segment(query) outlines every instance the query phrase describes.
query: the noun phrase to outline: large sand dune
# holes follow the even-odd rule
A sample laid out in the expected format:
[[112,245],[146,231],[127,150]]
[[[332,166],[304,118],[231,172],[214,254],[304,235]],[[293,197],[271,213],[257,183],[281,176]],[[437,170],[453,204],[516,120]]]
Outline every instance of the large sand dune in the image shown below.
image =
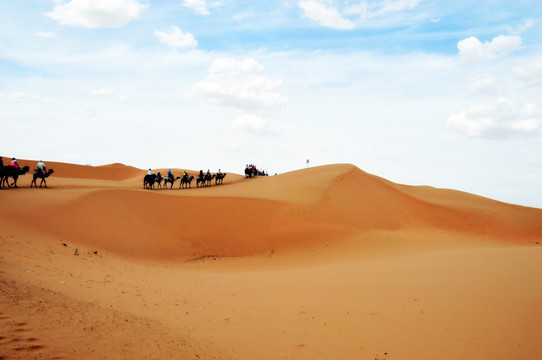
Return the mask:
[[[347,164],[317,167],[269,177],[247,179],[237,174],[227,174],[223,185],[179,190],[177,181],[171,189],[145,190],[142,183],[145,170],[118,164],[97,167],[47,162],[54,172],[47,180],[48,188],[30,189],[31,173],[18,178],[19,189],[0,189],[0,358],[93,358],[266,359],[542,359],[542,247],[542,210],[512,205],[457,191],[395,184]],[[22,160],[18,163],[34,168],[36,161]],[[177,176],[185,169],[172,169]]]

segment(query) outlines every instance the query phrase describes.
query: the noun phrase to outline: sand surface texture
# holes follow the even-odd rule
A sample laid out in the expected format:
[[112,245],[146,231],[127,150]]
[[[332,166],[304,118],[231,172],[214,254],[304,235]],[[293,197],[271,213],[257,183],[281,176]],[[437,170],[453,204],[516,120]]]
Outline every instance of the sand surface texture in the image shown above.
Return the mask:
[[[362,359],[411,360],[504,359],[542,360],[542,210],[511,205],[457,191],[395,184],[346,164],[317,167],[274,176],[249,179],[229,173],[221,185],[203,188],[179,189],[179,180],[169,189],[143,190],[144,170],[118,164],[96,167],[46,162],[55,171],[47,180],[48,188],[30,188],[32,173],[19,177],[18,188],[0,189],[0,359]],[[36,161],[18,161],[34,170]],[[184,169],[171,169],[179,176]]]

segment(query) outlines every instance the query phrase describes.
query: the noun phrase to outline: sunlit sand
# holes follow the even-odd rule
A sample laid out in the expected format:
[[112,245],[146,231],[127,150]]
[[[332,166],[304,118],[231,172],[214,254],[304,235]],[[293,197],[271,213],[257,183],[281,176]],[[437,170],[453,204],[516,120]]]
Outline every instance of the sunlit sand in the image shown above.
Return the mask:
[[[72,359],[428,359],[541,359],[542,351],[542,210],[512,205],[458,191],[396,184],[347,164],[315,167],[274,176],[245,179],[242,175],[228,174],[223,185],[179,190],[177,181],[171,189],[143,190],[145,170],[119,164],[95,167],[46,162],[55,171],[47,180],[47,188],[30,188],[32,173],[19,177],[19,188],[0,189],[0,358],[13,359],[43,358]],[[36,161],[18,161],[34,169]],[[186,169],[172,169],[176,176]],[[196,176],[199,168],[187,171]]]

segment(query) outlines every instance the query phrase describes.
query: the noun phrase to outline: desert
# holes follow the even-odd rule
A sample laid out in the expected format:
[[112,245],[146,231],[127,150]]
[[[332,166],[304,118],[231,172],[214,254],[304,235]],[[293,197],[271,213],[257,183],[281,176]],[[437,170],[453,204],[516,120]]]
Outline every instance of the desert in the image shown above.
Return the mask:
[[[503,359],[538,360],[542,355],[542,209],[514,205],[455,190],[397,184],[348,164],[333,164],[249,179],[240,174],[228,173],[222,185],[179,189],[178,181],[171,189],[145,189],[142,182],[147,170],[121,164],[94,166],[44,161],[55,172],[47,178],[47,187],[29,188],[37,160],[19,160],[20,165],[32,170],[18,179],[16,188],[0,188],[0,359],[349,359],[410,360]],[[172,172],[197,176],[199,169],[172,168]]]

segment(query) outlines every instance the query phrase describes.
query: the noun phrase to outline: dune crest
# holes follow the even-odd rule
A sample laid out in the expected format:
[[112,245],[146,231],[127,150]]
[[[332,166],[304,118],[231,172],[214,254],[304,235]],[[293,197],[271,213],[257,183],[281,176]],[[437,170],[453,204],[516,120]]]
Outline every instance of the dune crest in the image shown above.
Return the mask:
[[[44,160],[45,163],[48,169],[54,169],[54,176],[62,178],[81,179],[110,180],[116,181],[129,179],[144,173],[143,170],[130,166],[118,163],[97,166],[87,165],[81,165],[68,163],[49,161]],[[35,169],[38,161],[37,160],[17,159],[18,162],[21,167],[29,166],[31,172]],[[3,161],[6,166],[11,160],[3,156]],[[20,180],[24,181],[22,176]]]
[[402,185],[368,174],[354,166],[349,172],[339,175],[329,187],[322,207],[330,209],[330,216],[335,216],[337,221],[351,224],[362,230],[379,229],[387,230],[417,228],[434,228],[446,231],[488,235],[495,239],[524,244],[540,238],[542,234],[542,210],[509,204],[458,191]]

